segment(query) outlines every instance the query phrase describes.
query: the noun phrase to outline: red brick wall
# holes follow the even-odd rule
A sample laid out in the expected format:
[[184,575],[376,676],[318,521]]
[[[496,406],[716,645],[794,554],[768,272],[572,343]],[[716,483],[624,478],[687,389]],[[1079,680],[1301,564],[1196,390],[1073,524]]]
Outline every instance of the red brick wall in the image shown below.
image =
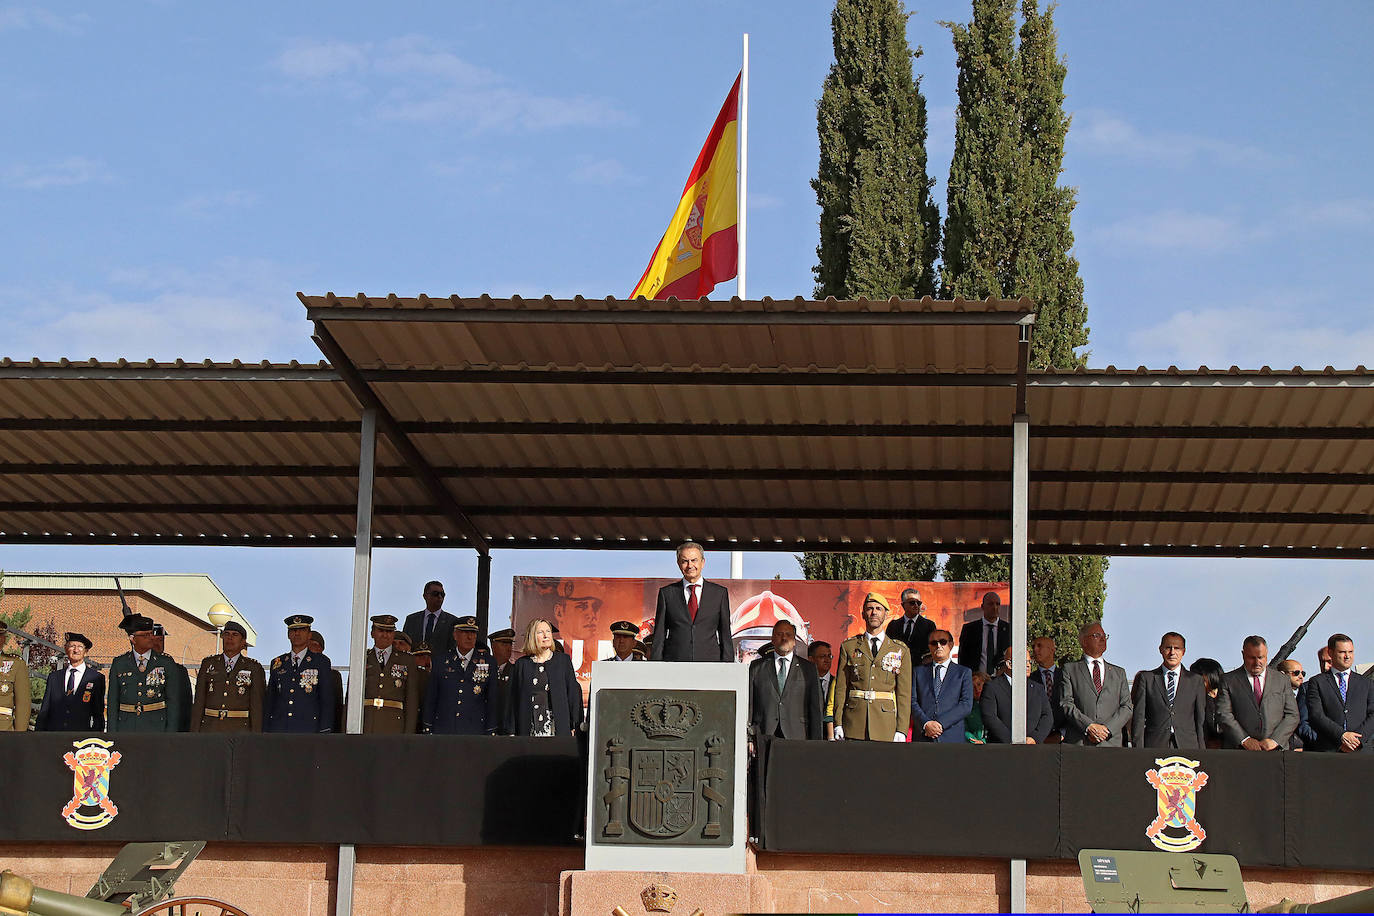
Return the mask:
[[[122,613],[118,594],[105,591],[87,590],[31,590],[10,587],[0,599],[0,613],[10,614],[32,606],[30,630],[51,620],[60,634],[70,631],[83,633],[95,644],[88,655],[103,666],[130,648],[127,634],[118,628]],[[216,632],[208,623],[194,618],[143,592],[131,591],[125,593],[131,610],[164,625],[169,633],[166,644],[166,651],[182,664],[196,664],[216,651]]]

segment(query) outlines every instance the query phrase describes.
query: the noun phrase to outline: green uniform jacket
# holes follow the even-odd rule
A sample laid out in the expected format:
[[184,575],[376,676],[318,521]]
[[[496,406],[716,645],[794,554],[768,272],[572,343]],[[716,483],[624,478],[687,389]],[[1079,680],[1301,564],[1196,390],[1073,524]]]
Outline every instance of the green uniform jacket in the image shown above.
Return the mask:
[[392,648],[385,670],[379,665],[377,648],[372,648],[367,655],[366,664],[362,730],[363,734],[414,734],[419,716],[420,698],[418,669],[411,654]]
[[[898,730],[905,732],[910,721],[913,666],[910,650],[904,643],[883,637],[875,660],[867,634],[859,634],[841,643],[833,696],[833,711],[835,723],[843,728],[845,738],[890,741]],[[865,692],[883,695],[876,698],[864,697]]]
[[264,670],[260,663],[242,654],[236,659],[234,671],[228,672],[223,654],[217,654],[206,658],[201,662],[190,724],[190,731],[224,733],[247,732],[261,732],[263,728],[263,701],[266,683]]
[[0,732],[28,730],[31,710],[31,687],[28,668],[21,656],[5,653],[0,655]]
[[169,655],[151,651],[144,673],[139,671],[132,650],[115,658],[108,672],[107,695],[107,727],[110,732],[176,732],[183,717],[180,677],[176,670],[176,663]]

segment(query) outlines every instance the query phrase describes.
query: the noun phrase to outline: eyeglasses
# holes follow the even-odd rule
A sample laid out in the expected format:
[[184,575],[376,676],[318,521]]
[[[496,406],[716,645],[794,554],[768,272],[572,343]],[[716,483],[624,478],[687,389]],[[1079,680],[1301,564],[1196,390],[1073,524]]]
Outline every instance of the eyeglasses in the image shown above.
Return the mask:
[[912,598],[914,599],[903,599],[901,603],[905,605],[911,604],[912,605],[921,605],[923,602],[919,599]]
[[1086,638],[1093,639],[1100,639],[1106,642],[1110,638],[1108,634],[1102,633],[1090,633],[1086,634]]
[[433,590],[428,594],[433,597],[445,597],[446,592],[442,591],[435,591]]
[[1296,671],[1289,671],[1289,675],[1301,678],[1305,677],[1305,671],[1298,670]]
[[952,640],[941,638],[929,640],[928,645],[933,647],[949,645]]

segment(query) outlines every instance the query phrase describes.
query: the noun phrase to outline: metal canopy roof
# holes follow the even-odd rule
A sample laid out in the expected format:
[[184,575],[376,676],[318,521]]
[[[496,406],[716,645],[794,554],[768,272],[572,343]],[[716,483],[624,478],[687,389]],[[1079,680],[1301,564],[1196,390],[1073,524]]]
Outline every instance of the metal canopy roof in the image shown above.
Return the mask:
[[[1011,418],[1016,409],[1023,331],[1034,319],[1026,302],[652,302],[462,299],[344,299],[302,296],[331,366],[0,364],[0,542],[352,544],[362,404],[382,412],[373,528],[377,545],[642,547],[695,539],[737,549],[1006,551],[1010,540]],[[1025,376],[1026,408],[1030,418],[1030,546],[1031,552],[1374,557],[1374,373],[1286,371],[1085,371]]]

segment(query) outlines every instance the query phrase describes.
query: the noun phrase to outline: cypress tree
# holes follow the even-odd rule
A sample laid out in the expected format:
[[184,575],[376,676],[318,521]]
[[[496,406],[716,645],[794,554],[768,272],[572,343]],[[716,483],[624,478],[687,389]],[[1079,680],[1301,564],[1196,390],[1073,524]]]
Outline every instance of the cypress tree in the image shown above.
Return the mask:
[[[1065,65],[1058,55],[1052,8],[1041,14],[1036,0],[1023,0],[1019,50],[1013,47],[1015,0],[975,0],[970,24],[950,24],[959,67],[955,152],[951,163],[944,240],[942,284],[946,296],[1030,298],[1038,309],[1030,353],[1031,368],[1072,368],[1086,361],[1074,351],[1088,343],[1083,287],[1074,256],[1070,217],[1077,200],[1073,189],[1058,185],[1069,121],[1063,109]],[[1101,617],[1105,596],[1106,558],[1031,556],[1028,565],[1028,623],[1031,636],[1054,635],[1063,654],[1078,658],[1077,626]],[[1011,574],[1008,556],[956,555],[945,564],[945,578],[957,581],[1004,580]]]
[[[820,155],[818,177],[811,182],[821,209],[815,298],[859,299],[918,298],[936,293],[935,263],[939,249],[939,213],[931,193],[934,182],[927,174],[927,107],[912,65],[922,50],[912,51],[906,37],[907,15],[900,0],[837,0],[832,15],[834,62],[824,82],[817,115]],[[798,559],[807,578],[926,580],[935,576],[936,557],[923,554],[852,554],[808,553]]]

